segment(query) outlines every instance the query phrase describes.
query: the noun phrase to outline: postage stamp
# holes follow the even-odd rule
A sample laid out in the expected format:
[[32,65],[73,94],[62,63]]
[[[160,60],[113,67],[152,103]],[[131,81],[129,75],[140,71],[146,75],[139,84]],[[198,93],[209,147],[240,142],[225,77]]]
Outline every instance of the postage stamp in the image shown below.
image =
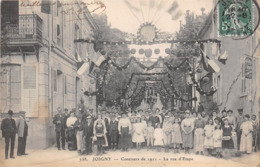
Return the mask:
[[253,22],[253,4],[252,0],[220,0],[218,6],[218,15],[219,31],[219,35],[222,36],[246,36],[251,34],[253,30],[254,23]]

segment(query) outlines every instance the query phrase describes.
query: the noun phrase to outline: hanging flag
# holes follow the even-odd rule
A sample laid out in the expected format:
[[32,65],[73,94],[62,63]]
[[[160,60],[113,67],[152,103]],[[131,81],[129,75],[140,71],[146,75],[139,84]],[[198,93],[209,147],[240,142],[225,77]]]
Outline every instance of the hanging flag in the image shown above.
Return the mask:
[[87,46],[87,51],[89,58],[95,65],[100,66],[101,64],[105,59],[105,57],[98,51],[99,52],[95,52],[94,48],[94,44],[93,43],[89,43]]
[[219,61],[224,64],[225,64],[228,57],[228,53],[227,55],[226,50],[220,57],[219,55],[218,61]]
[[214,60],[208,60],[208,64],[215,72],[219,72],[220,71],[220,67],[216,64]]
[[78,66],[77,64],[78,68],[77,73],[78,75],[82,75],[84,72],[89,70],[90,66],[89,67],[89,62],[80,62],[79,64],[78,62]]
[[105,58],[99,51],[97,52],[96,53],[96,57],[95,55],[96,60],[95,58],[93,62],[98,66],[100,66],[101,65],[104,60],[105,62]]
[[169,9],[168,8],[168,13],[172,16],[172,20],[175,20],[179,18],[182,14],[182,12],[181,11],[177,9],[179,5],[178,5],[177,1],[174,1]]
[[201,62],[203,66],[204,69],[207,70],[208,70],[208,62],[209,58],[210,57],[206,56],[205,52],[201,49],[200,48],[201,52]]
[[212,55],[216,56],[218,53],[218,44],[216,43],[212,43]]

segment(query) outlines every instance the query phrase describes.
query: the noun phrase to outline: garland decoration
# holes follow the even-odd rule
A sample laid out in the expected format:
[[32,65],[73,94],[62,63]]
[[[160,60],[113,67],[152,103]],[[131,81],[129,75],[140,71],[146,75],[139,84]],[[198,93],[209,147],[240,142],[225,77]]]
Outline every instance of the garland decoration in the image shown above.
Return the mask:
[[79,43],[77,42],[86,43],[97,43],[105,45],[125,45],[129,44],[142,45],[149,45],[158,44],[167,43],[172,44],[176,43],[181,44],[187,44],[210,43],[221,43],[221,41],[217,39],[213,39],[197,40],[162,40],[148,41],[150,42],[145,41],[141,41],[137,39],[130,41],[103,41],[99,40],[83,39],[78,39],[74,40],[74,43]]
[[203,90],[202,89],[199,85],[195,78],[195,74],[193,73],[191,68],[189,66],[188,71],[189,69],[189,74],[193,83],[196,88],[196,89],[201,95],[206,96],[213,96],[213,94],[217,91],[216,87],[212,86],[210,91],[207,92]]
[[183,64],[188,62],[188,59],[186,59],[177,66],[175,67],[171,65],[167,62],[165,62],[165,60],[161,57],[158,58],[157,61],[150,66],[143,65],[143,64],[134,57],[132,56],[123,66],[119,66],[118,64],[113,61],[112,60],[109,56],[107,59],[108,63],[112,64],[117,70],[121,71],[129,67],[130,63],[133,61],[141,68],[148,71],[154,69],[158,64],[158,63],[162,61],[166,66],[169,70],[174,71],[178,70],[185,65]]

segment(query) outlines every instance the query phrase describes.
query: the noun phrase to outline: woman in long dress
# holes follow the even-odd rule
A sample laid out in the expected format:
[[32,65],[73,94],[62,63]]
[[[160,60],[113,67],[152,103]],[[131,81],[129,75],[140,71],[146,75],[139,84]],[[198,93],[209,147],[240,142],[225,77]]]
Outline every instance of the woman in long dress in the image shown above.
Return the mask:
[[216,157],[218,158],[222,157],[221,150],[222,152],[222,141],[223,131],[221,127],[221,123],[217,123],[219,124],[216,124],[215,129],[213,133],[213,142],[214,148],[216,152]]
[[67,137],[68,147],[70,151],[75,150],[77,150],[77,148],[76,136],[75,132],[74,125],[77,120],[77,118],[75,116],[75,112],[72,110],[70,113],[70,117],[67,119],[66,124],[68,128],[67,133]]
[[106,130],[104,124],[103,126],[102,120],[99,119],[94,127],[93,131],[94,135],[94,136],[96,139],[94,142],[95,145],[97,145],[97,155],[102,155],[103,151],[103,146],[106,144],[105,139]]
[[141,142],[142,144],[145,140],[144,139],[144,127],[142,122],[141,124],[141,118],[139,115],[136,120],[137,121],[133,126],[133,136],[132,140],[135,144],[136,142],[136,149],[139,151],[141,148]]
[[158,147],[157,148],[157,151],[160,151],[162,146],[164,145],[164,136],[163,129],[161,127],[160,123],[157,123],[156,125],[157,127],[154,131],[154,140],[155,138],[154,142],[154,146]]
[[252,153],[252,144],[253,140],[252,135],[253,129],[253,125],[251,121],[249,121],[250,116],[247,113],[244,117],[245,121],[241,124],[240,128],[242,131],[240,147],[240,151],[243,152],[247,153],[248,154]]
[[169,148],[171,141],[171,136],[172,126],[172,122],[170,120],[168,115],[166,115],[164,119],[163,125],[162,127],[164,134],[164,140],[165,152],[169,152]]
[[174,122],[172,126],[172,138],[171,143],[173,144],[174,152],[175,153],[179,153],[179,149],[181,142],[182,144],[182,140],[181,129],[179,123],[179,118],[175,118],[174,121]]
[[258,149],[259,137],[258,138],[259,134],[259,122],[256,116],[256,115],[253,114],[252,117],[253,131],[253,141],[252,145],[253,147],[253,151],[256,151],[254,152],[258,151],[259,147]]
[[205,137],[204,140],[204,148],[207,149],[208,155],[212,155],[212,150],[214,145],[213,140],[213,136],[214,128],[213,121],[214,120],[210,119],[209,118],[208,123],[204,128]]
[[230,149],[234,149],[234,144],[232,138],[232,128],[230,124],[229,126],[229,122],[228,119],[223,119],[224,124],[223,129],[223,135],[222,142],[223,154],[224,156],[229,155],[229,151]]
[[202,153],[200,154],[203,155],[204,147],[204,131],[205,123],[203,119],[202,118],[201,113],[198,113],[198,117],[195,122],[194,127],[195,131],[194,129],[194,147],[196,154]]
[[189,151],[193,146],[193,136],[194,124],[193,119],[190,118],[190,111],[188,110],[186,111],[185,112],[185,118],[182,122],[181,124],[182,136],[183,142],[183,146],[185,150],[185,153],[189,153]]

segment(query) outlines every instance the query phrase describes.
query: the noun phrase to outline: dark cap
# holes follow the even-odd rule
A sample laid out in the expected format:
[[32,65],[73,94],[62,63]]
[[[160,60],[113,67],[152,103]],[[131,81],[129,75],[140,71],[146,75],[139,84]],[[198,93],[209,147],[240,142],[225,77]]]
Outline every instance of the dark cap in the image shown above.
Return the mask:
[[250,116],[247,114],[243,117],[247,117],[249,120]]
[[239,111],[237,112],[243,112],[243,108],[236,109]]
[[233,111],[232,110],[228,110],[227,113],[231,113],[229,112],[233,113]]
[[9,110],[8,113],[9,115],[13,115],[13,111],[11,110]]

